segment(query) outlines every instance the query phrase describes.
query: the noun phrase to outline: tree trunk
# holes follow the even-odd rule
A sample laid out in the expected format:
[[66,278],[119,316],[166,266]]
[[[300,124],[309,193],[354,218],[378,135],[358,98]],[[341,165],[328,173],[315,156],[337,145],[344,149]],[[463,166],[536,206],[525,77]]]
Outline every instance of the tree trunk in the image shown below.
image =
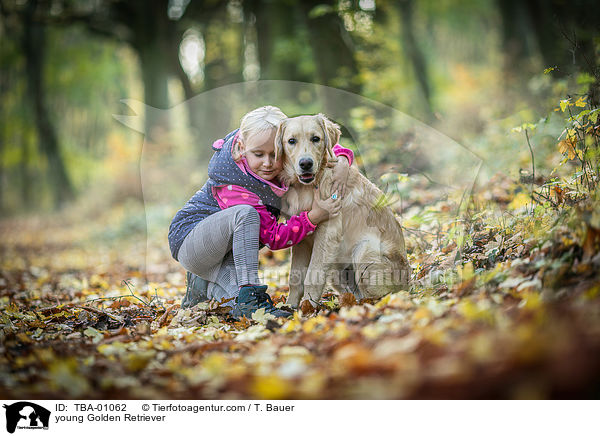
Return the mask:
[[32,206],[33,206],[32,195],[32,184],[31,175],[29,170],[30,158],[29,154],[30,148],[29,138],[23,136],[19,166],[19,170],[21,189],[21,196],[22,204],[26,210]]
[[[225,17],[220,15],[226,11],[216,11],[214,15],[207,15],[201,22],[206,54],[205,59],[203,93],[231,84],[243,82],[244,50],[244,34],[242,24],[233,24]],[[208,107],[195,107],[194,110],[197,117],[196,124],[200,132],[206,131],[221,132],[223,136],[239,122],[232,120],[232,114],[229,106],[232,90],[226,88],[217,92],[218,100]],[[208,27],[215,26],[237,26],[237,37],[239,42],[238,61],[235,67],[231,68],[222,53],[222,42],[220,32],[214,32]],[[203,139],[212,143],[217,138]]]
[[431,94],[426,62],[424,57],[417,43],[414,35],[413,16],[414,4],[413,0],[403,0],[398,3],[400,11],[400,15],[402,23],[401,29],[402,35],[402,44],[405,54],[410,60],[419,89],[423,97],[423,106],[429,120],[433,119],[433,113],[431,105]]
[[[303,10],[306,21],[314,62],[316,66],[317,82],[321,84],[345,90],[355,94],[360,94],[362,87],[351,38],[336,10],[337,2],[333,1],[310,0],[300,3]],[[339,102],[327,98],[324,103],[326,111],[330,113],[337,113],[343,118],[342,109]],[[310,13],[316,6],[325,4],[330,6],[331,10],[318,16],[311,17]]]
[[306,80],[298,67],[298,56],[293,53],[286,53],[288,56],[282,55],[285,50],[279,50],[281,46],[292,47],[300,36],[298,31],[299,11],[295,4],[291,5],[284,2],[259,0],[252,0],[243,3],[246,8],[246,20],[250,19],[250,14],[254,15],[257,38],[258,59],[260,66],[260,78],[264,80]]
[[522,0],[498,0],[498,5],[502,16],[503,36],[503,44],[505,52],[516,59],[520,59],[533,53],[532,49],[529,20],[526,6]]
[[[4,105],[0,104],[0,120],[5,120],[0,126],[0,216],[3,214],[5,206],[4,201],[4,188],[6,185],[5,179],[4,158],[4,147],[7,140],[6,116],[5,112]],[[5,96],[9,88],[10,81],[8,72],[4,71],[0,76],[0,101],[4,101]],[[0,30],[0,51],[5,48],[1,45],[6,42],[6,34]]]
[[171,70],[168,60],[170,47],[169,42],[169,27],[174,25],[174,22],[169,20],[167,13],[168,0],[156,0],[146,1],[136,0],[130,4],[132,8],[130,19],[133,37],[132,44],[139,57],[144,89],[145,104],[161,110],[157,111],[146,111],[145,118],[145,125],[146,139],[152,142],[160,141],[161,135],[169,129],[168,111],[163,111],[169,107],[168,81]]
[[[361,84],[358,73],[358,69],[354,54],[351,38],[335,9],[337,1],[328,1],[310,0],[312,1],[301,2],[307,22],[310,42],[314,57],[318,79],[321,84],[338,87],[358,94],[361,90]],[[332,11],[315,17],[309,17],[309,13],[317,6],[324,3],[332,7]]]
[[23,46],[26,62],[26,74],[28,90],[32,104],[40,151],[47,158],[49,174],[52,185],[52,190],[54,195],[55,205],[60,205],[73,198],[73,188],[64,163],[54,126],[50,118],[47,108],[43,69],[44,65],[45,46],[44,33],[45,29],[43,25],[35,21],[35,14],[37,7],[37,0],[30,0],[24,12],[24,25]]
[[[314,77],[311,73],[300,68],[300,59],[311,55],[309,46],[308,35],[304,28],[303,11],[297,2],[287,2],[263,0],[244,1],[244,15],[247,26],[252,26],[256,33],[256,41],[261,80],[280,80],[300,82],[309,82],[314,81]],[[291,84],[281,83],[278,87],[278,94],[294,104],[298,101],[298,87]]]

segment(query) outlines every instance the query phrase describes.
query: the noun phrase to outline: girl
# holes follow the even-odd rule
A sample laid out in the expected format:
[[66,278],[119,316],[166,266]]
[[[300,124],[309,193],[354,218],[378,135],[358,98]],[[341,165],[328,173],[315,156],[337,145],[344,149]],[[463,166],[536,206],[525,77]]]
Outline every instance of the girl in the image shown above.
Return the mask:
[[[261,285],[258,276],[258,250],[264,245],[273,250],[287,248],[299,242],[308,234],[313,232],[317,224],[340,212],[340,200],[331,198],[321,201],[316,188],[312,209],[290,218],[284,223],[277,223],[282,197],[288,188],[279,184],[278,176],[282,168],[281,158],[275,156],[274,141],[277,126],[286,116],[277,107],[265,106],[250,112],[243,117],[239,128],[213,144],[214,154],[208,165],[208,181],[177,213],[171,223],[169,231],[169,242],[172,255],[188,272],[188,289],[181,307],[189,307],[204,299],[236,299],[232,315],[250,317],[259,307],[276,316],[291,316],[289,312],[276,309],[266,291],[267,286]],[[336,144],[333,152],[348,159],[339,159],[334,171],[337,175],[336,183],[343,184],[353,157],[353,152]]]

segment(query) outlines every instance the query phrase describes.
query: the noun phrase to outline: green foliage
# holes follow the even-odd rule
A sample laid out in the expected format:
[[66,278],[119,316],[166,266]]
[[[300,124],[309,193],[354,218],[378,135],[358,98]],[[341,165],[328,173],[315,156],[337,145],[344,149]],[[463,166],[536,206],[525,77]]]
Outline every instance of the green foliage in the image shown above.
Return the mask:
[[330,5],[325,4],[321,4],[316,6],[309,11],[308,18],[317,18],[324,15],[334,12],[334,8]]
[[[127,59],[131,54],[117,44],[108,42],[92,37],[82,27],[48,28],[43,76],[50,119],[57,132],[62,156],[76,189],[82,192],[103,173],[102,163],[107,154],[106,139],[115,126],[112,114],[116,112],[119,99],[127,95],[129,69],[132,63]],[[33,203],[38,211],[54,208],[51,199],[51,188],[46,181],[47,163],[46,158],[39,150],[31,99],[24,78],[24,56],[19,47],[19,40],[14,36],[6,38],[0,46],[0,55],[3,67],[11,84],[3,93],[3,122],[0,134],[4,146],[0,148],[2,168],[13,182],[3,187],[4,192],[2,210],[16,212]],[[23,181],[23,171],[36,176]],[[28,199],[22,195],[23,189],[28,189],[32,196]]]
[[[576,163],[583,172],[573,182],[591,184],[598,157],[597,137],[590,128],[597,125],[599,111],[583,97],[597,81],[593,75],[581,71],[566,77],[566,67],[556,61],[545,65],[539,55],[526,60],[537,68],[538,74],[530,75],[528,66],[518,70],[510,68],[511,60],[501,43],[503,30],[498,3],[491,0],[445,1],[411,1],[415,41],[425,60],[435,116],[430,122],[435,128],[471,148],[486,160],[485,178],[500,170],[516,177],[520,169],[531,167],[529,151],[523,144],[523,130],[534,136],[532,147],[540,174],[544,176],[555,167],[555,175],[569,172]],[[142,98],[144,82],[134,52],[122,41],[92,36],[83,25],[49,26],[45,70],[50,111],[58,132],[64,160],[79,192],[98,181],[105,183],[115,179],[114,149],[137,148],[141,139],[135,135],[125,136],[114,123],[112,114],[120,111],[118,101],[124,97]],[[307,20],[337,14],[345,43],[351,47],[358,65],[362,95],[421,119],[426,119],[426,103],[419,89],[412,62],[403,40],[402,11],[397,2],[382,0],[365,9],[359,2],[343,1],[317,5],[306,13],[296,1],[285,2],[293,19],[289,35],[274,39],[271,56],[285,66],[282,73],[296,80],[314,82],[322,59],[316,58],[311,47]],[[4,176],[15,183],[4,184],[2,200],[5,210],[18,210],[22,190],[20,179],[33,181],[32,193],[42,192],[47,164],[36,147],[37,140],[24,80],[24,61],[17,38],[7,36],[0,47],[2,69],[11,75],[10,85],[2,96],[4,122],[0,131],[3,146],[0,151]],[[252,27],[255,22],[240,2],[230,2],[226,8],[211,9],[216,5],[209,1],[203,15],[183,15],[180,32],[187,26],[197,29],[207,46],[200,67],[206,69],[205,80],[195,92],[242,80],[244,67],[255,61],[262,47],[253,47],[254,59],[248,57],[260,29]],[[406,147],[413,132],[400,122],[386,122],[378,111],[368,107],[350,107],[350,127],[356,138],[343,137],[343,141],[354,140],[364,167],[375,179],[381,174],[406,172],[421,148],[428,147],[428,143],[416,143],[410,151]],[[320,96],[308,91],[286,97],[286,112],[292,114],[325,112]],[[176,78],[169,85],[173,103],[178,103],[185,97]],[[383,181],[381,185],[404,195],[412,184]],[[330,83],[342,87],[350,85],[341,71]],[[546,103],[558,104],[558,110],[548,117]],[[530,28],[523,40],[534,41],[536,29]],[[270,104],[270,96],[261,96],[261,103]],[[557,154],[556,139],[564,128]],[[507,135],[507,130],[516,125],[515,135]],[[230,117],[239,120],[241,109]],[[563,123],[562,115],[568,116],[568,126]],[[384,165],[396,165],[392,172]],[[26,176],[35,172],[36,178]]]

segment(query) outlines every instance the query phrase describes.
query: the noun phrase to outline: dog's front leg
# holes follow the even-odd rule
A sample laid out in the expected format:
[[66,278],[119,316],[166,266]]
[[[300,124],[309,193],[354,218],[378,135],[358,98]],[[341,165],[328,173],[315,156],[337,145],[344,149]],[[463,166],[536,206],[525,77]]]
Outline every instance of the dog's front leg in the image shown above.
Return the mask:
[[341,226],[341,219],[338,218],[327,221],[315,230],[313,248],[309,266],[304,281],[304,295],[303,300],[309,300],[314,307],[318,303],[322,295],[330,273],[336,261],[336,256],[338,255],[342,237]]
[[289,279],[289,294],[286,303],[293,308],[297,308],[304,293],[304,281],[309,266],[313,244],[312,241],[312,237],[307,237],[296,245],[292,247],[291,254],[291,263]]

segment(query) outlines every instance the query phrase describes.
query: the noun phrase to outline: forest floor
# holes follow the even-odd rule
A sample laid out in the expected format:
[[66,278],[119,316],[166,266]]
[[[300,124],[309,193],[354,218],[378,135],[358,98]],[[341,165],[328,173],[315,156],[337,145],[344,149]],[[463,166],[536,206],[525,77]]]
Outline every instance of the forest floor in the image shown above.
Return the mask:
[[[501,175],[473,193],[473,207],[459,220],[443,213],[456,206],[448,200],[430,200],[424,191],[412,190],[411,214],[402,216],[413,275],[412,287],[377,300],[356,302],[350,295],[326,292],[316,314],[295,313],[291,320],[273,319],[258,312],[251,320],[234,321],[222,305],[215,301],[184,310],[178,306],[185,292],[185,272],[171,258],[162,238],[108,238],[104,231],[123,210],[86,217],[71,215],[2,221],[0,249],[0,395],[4,398],[90,398],[330,399],[503,398],[598,398],[600,391],[600,257],[597,248],[600,237],[598,208],[588,199],[555,198],[557,207],[534,207],[526,187]],[[261,253],[261,268],[273,271],[288,269],[288,253]],[[285,302],[286,285],[269,283],[274,302]],[[459,221],[464,233],[454,231]]]

